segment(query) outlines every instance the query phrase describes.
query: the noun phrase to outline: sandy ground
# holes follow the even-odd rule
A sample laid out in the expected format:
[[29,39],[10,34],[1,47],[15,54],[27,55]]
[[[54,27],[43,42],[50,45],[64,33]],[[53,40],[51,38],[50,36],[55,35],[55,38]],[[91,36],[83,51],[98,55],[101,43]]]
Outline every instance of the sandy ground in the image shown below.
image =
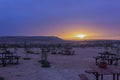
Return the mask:
[[[20,64],[18,65],[9,65],[5,67],[0,66],[0,76],[5,77],[5,80],[80,80],[78,76],[78,74],[83,73],[87,75],[90,79],[91,80],[95,80],[95,76],[91,75],[93,74],[88,74],[84,72],[87,69],[89,69],[89,66],[93,64],[95,64],[95,60],[92,58],[97,55],[97,53],[104,51],[104,49],[92,48],[74,48],[75,52],[75,55],[69,55],[71,56],[56,54],[58,55],[53,55],[49,54],[48,59],[51,63],[51,67],[49,68],[42,68],[40,63],[38,63],[38,60],[40,60],[40,54],[36,55],[37,54],[30,54],[31,60],[23,60],[23,58],[25,55],[24,51],[23,49],[19,49],[17,53],[21,56],[20,60]],[[112,80],[112,76],[105,76],[105,80]],[[33,49],[35,50],[33,51],[39,51],[37,50]],[[10,49],[11,51],[13,50],[11,49]]]

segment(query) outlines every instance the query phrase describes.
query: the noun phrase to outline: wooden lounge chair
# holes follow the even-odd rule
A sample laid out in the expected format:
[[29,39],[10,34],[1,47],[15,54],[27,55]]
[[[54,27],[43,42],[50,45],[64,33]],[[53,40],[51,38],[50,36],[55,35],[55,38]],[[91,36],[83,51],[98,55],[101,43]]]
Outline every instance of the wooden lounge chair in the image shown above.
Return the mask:
[[85,70],[85,72],[90,74],[93,73],[91,74],[96,74],[96,72],[92,70]]
[[84,74],[78,74],[78,75],[80,78],[80,80],[89,80],[89,78]]

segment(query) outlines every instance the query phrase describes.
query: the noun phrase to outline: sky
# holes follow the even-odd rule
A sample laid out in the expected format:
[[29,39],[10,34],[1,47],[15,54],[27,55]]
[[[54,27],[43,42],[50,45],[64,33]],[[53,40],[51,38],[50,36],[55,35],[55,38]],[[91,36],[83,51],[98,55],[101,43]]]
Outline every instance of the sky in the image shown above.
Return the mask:
[[83,34],[87,35],[86,38],[91,39],[119,39],[120,41],[120,0],[0,0],[0,36],[57,36],[64,39],[72,39],[75,35],[79,34]]

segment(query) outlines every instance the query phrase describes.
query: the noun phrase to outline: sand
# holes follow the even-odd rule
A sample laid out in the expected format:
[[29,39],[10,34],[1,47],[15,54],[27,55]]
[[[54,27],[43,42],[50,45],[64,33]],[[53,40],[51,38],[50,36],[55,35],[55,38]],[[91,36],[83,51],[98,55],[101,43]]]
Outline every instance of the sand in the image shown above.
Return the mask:
[[[0,66],[0,76],[4,77],[5,79],[6,80],[80,80],[80,77],[79,79],[78,74],[84,73],[85,74],[91,79],[89,80],[95,80],[95,76],[91,75],[93,74],[88,74],[84,72],[87,69],[89,69],[89,66],[93,64],[95,64],[94,56],[98,55],[98,53],[104,51],[104,49],[94,48],[74,48],[75,52],[75,55],[69,55],[71,56],[56,54],[58,55],[50,55],[52,54],[48,53],[48,60],[51,64],[51,67],[49,68],[42,68],[40,63],[37,61],[41,59],[40,55],[42,54],[30,54],[31,60],[23,60],[24,55],[25,57],[24,49],[18,49],[17,54],[22,57],[20,59],[20,64],[18,65],[9,65],[5,67]],[[105,80],[112,80],[112,76],[105,76]],[[36,51],[36,52],[40,50],[34,49],[32,50]],[[9,49],[12,51],[13,51],[13,49]]]

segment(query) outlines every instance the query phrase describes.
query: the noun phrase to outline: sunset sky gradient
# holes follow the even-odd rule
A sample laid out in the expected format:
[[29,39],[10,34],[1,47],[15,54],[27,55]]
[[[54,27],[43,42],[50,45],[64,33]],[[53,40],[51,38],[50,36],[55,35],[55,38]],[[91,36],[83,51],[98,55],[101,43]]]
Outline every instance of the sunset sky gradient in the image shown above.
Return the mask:
[[64,39],[73,39],[75,35],[80,34],[87,34],[86,39],[119,39],[120,41],[120,0],[0,0],[0,36],[58,36]]

